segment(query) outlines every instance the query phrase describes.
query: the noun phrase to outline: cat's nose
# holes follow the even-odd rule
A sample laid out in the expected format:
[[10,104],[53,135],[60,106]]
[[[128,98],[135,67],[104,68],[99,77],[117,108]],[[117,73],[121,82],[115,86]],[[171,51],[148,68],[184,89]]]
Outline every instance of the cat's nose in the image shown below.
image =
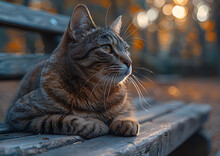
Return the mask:
[[131,66],[132,62],[133,61],[129,60],[127,62],[127,60],[123,62],[128,68]]
[[125,64],[128,68],[131,66],[132,62],[132,60],[127,56],[125,57],[121,57],[121,62]]

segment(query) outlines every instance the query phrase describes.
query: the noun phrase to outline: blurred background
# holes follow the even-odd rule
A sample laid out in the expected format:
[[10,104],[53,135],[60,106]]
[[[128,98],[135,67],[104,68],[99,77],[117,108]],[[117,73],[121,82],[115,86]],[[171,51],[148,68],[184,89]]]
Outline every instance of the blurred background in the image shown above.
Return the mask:
[[[134,75],[141,79],[141,82],[147,90],[146,96],[154,97],[160,101],[175,99],[191,102],[207,103],[212,106],[212,111],[209,121],[206,126],[213,135],[213,143],[211,155],[215,155],[220,148],[220,51],[220,0],[62,0],[4,0],[7,2],[25,6],[31,9],[45,11],[54,14],[61,14],[70,16],[75,6],[81,2],[87,5],[96,24],[102,26],[108,25],[121,14],[123,17],[123,25],[121,35],[131,46],[130,50],[132,59],[134,63]],[[49,48],[42,34],[0,26],[0,53],[23,55],[28,54],[35,54],[39,55],[50,54],[56,45]],[[20,80],[3,80],[0,82],[0,121],[2,121],[8,107]],[[130,92],[136,92],[133,87]]]
[[[177,74],[185,76],[209,76],[220,77],[220,65],[219,42],[220,30],[218,29],[220,24],[219,15],[219,1],[209,0],[122,0],[118,1],[114,0],[65,0],[61,1],[57,0],[6,0],[9,2],[27,6],[28,7],[35,10],[44,10],[44,11],[56,14],[58,13],[70,16],[75,6],[79,3],[83,3],[87,5],[91,11],[93,18],[97,25],[105,26],[105,19],[109,25],[118,15],[123,15],[123,23],[122,36],[127,38],[126,40],[130,43],[131,47],[132,58],[136,65],[144,66],[158,74]],[[38,54],[49,53],[52,51],[46,51],[45,48],[44,41],[40,35],[28,32],[19,31],[1,27],[0,30],[1,37],[0,42],[0,51],[11,53],[36,53]],[[106,13],[109,7],[109,9],[106,20]]]

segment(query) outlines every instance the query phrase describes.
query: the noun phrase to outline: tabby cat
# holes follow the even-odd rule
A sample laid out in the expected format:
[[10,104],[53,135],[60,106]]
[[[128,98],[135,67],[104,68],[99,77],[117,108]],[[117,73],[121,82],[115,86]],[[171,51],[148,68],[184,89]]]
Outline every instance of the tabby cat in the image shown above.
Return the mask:
[[59,134],[72,135],[78,135],[87,139],[96,137],[110,133],[123,136],[136,136],[139,132],[139,123],[132,118],[132,114],[133,108],[127,97],[127,93],[124,81],[131,73],[131,66],[132,62],[129,56],[128,45],[119,35],[122,22],[120,15],[108,28],[100,28],[95,25],[87,8],[85,5],[80,4],[75,9],[72,15],[67,28],[63,36],[59,45],[48,59],[40,63],[24,77],[19,86],[13,104],[7,113],[6,121],[13,130],[37,133]]

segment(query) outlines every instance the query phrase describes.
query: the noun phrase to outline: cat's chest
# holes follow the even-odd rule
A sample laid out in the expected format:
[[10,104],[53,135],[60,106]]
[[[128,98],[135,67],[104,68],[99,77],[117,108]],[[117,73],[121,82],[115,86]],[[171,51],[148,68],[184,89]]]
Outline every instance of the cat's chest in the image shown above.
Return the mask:
[[98,112],[86,111],[82,112],[72,111],[72,113],[70,114],[75,115],[79,117],[86,118],[95,118],[100,120],[106,123],[108,123],[113,120],[113,119],[116,115],[118,113],[114,112],[109,112],[111,111],[107,112],[109,111]]
[[101,99],[100,100],[92,101],[88,101],[85,99],[80,98],[80,100],[76,100],[75,103],[72,103],[71,114],[72,114],[85,118],[94,118],[101,119],[105,122],[107,122],[111,120],[118,114],[122,111],[124,107],[123,103],[123,99],[116,99],[118,98],[110,99],[105,101]]

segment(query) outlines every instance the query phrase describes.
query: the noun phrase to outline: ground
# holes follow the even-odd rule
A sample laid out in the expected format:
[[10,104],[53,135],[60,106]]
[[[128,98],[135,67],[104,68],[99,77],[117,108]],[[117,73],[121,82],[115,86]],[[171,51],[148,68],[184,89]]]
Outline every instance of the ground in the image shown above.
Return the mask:
[[[158,79],[150,81],[145,82],[144,86],[147,90],[149,96],[153,97],[159,101],[166,101],[174,99],[177,100],[182,100],[189,103],[192,102],[202,103],[209,104],[212,108],[211,114],[209,119],[205,126],[205,128],[211,132],[212,136],[212,151],[210,155],[214,156],[220,148],[220,90],[220,80],[208,78],[209,79],[187,78],[182,79],[176,78],[166,78],[164,79]],[[3,121],[4,116],[12,100],[19,81],[0,81],[0,122]],[[132,86],[130,91],[134,93],[135,90]]]

